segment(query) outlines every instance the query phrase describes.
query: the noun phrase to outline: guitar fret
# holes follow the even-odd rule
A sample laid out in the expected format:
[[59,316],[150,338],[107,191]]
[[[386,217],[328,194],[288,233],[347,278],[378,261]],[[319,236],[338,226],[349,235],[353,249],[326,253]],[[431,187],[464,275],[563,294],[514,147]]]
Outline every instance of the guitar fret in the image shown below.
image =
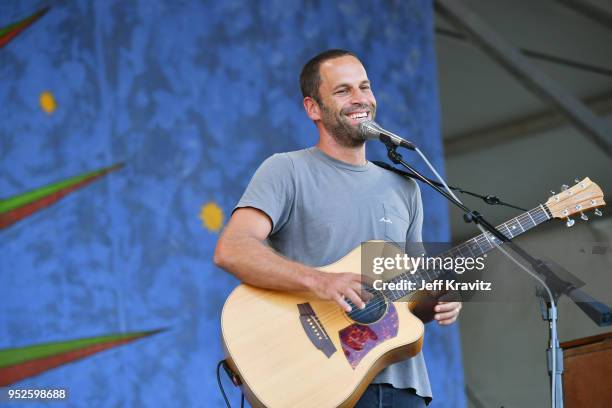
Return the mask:
[[[526,225],[522,228],[525,230],[532,228],[534,225],[535,227],[535,222],[532,220],[530,216],[528,218],[523,215],[522,214],[519,218],[520,220],[520,217],[525,218],[525,220],[520,222],[525,224]],[[530,226],[529,224],[530,220],[533,225]]]
[[494,236],[490,233],[486,232],[488,233],[483,234],[483,237],[485,240],[489,249],[488,250],[492,249],[492,248],[496,246],[492,243],[490,242],[495,240]]
[[527,213],[529,216],[531,220],[534,224],[535,227],[536,223],[531,214],[529,213],[531,212],[527,212]]
[[549,213],[545,207],[541,204],[540,204],[539,208],[544,215],[546,220],[547,220],[551,219],[551,215],[550,217]]
[[468,241],[470,246],[470,248],[475,256],[478,256],[482,254],[481,250],[477,242],[474,238],[473,238]]
[[[457,258],[462,256],[460,252],[455,248],[451,248],[450,253],[452,258]],[[456,255],[458,254],[459,256]]]
[[492,249],[492,247],[489,242],[487,236],[483,234],[481,234],[478,239],[482,241],[481,245],[485,247],[484,253],[485,252],[487,252]]
[[476,256],[475,255],[473,251],[472,250],[471,246],[467,244],[464,244],[468,249],[472,257]]
[[479,241],[477,236],[475,239],[474,237],[474,240],[478,246],[481,252],[481,254],[485,253],[487,251],[483,250],[483,249]]
[[503,234],[507,237],[511,239],[513,238],[513,235],[510,230],[507,224],[505,223],[501,225],[506,229],[506,232]]
[[462,257],[470,257],[469,252],[468,254],[464,254],[464,251],[463,253],[462,248],[464,248],[464,245],[462,244],[457,247],[457,249],[458,251]]
[[519,234],[519,233],[520,232],[516,231],[516,225],[514,225],[512,224],[512,220],[510,220],[505,223],[506,224],[510,234],[510,237],[513,238]]

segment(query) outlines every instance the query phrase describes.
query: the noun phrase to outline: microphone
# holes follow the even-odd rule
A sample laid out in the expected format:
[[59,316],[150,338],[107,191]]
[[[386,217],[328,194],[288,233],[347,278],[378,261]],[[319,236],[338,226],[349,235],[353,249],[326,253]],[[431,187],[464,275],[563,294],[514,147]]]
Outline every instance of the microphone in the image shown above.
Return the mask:
[[384,129],[382,127],[372,120],[366,120],[359,123],[359,134],[367,140],[379,140],[386,144],[390,143],[396,146],[403,147],[414,151],[417,147],[412,143],[391,132]]

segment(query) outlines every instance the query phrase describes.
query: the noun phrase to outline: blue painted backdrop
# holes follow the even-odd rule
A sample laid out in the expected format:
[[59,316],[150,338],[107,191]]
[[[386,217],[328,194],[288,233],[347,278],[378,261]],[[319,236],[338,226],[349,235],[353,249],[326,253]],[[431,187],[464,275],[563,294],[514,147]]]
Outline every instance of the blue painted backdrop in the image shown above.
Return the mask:
[[[0,232],[2,251],[0,282],[0,349],[112,333],[168,327],[167,331],[21,381],[20,386],[68,386],[73,406],[220,406],[222,402],[214,376],[215,363],[222,358],[219,336],[219,316],[224,299],[237,281],[213,265],[212,256],[218,233],[204,227],[198,213],[205,203],[214,202],[228,215],[256,167],[271,153],[306,147],[316,142],[316,129],[303,113],[297,77],[303,63],[324,48],[339,47],[354,50],[366,64],[378,102],[379,122],[417,142],[439,168],[443,169],[436,82],[432,4],[428,1],[203,1],[53,1],[49,13],[0,50],[0,197],[6,198],[55,181],[122,161],[126,166],[55,204]],[[428,325],[425,349],[435,396],[434,407],[465,407],[458,330]],[[449,238],[446,205],[423,187],[426,217],[425,239],[442,241]],[[0,27],[32,14],[47,2],[11,0],[0,3]],[[43,90],[53,93],[58,107],[51,115],[40,110],[39,95]],[[382,150],[373,147],[368,154],[371,159],[382,158]]]

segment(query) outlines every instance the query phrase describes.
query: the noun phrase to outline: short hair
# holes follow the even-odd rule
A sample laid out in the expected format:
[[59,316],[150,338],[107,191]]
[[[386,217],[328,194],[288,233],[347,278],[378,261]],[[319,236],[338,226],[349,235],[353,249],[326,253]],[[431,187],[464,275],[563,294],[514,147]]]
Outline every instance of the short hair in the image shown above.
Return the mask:
[[358,58],[353,52],[342,49],[330,49],[320,53],[311,59],[304,65],[300,74],[300,85],[303,97],[311,97],[320,104],[320,97],[319,88],[321,84],[320,69],[320,65],[325,61],[345,56],[352,56],[358,59]]

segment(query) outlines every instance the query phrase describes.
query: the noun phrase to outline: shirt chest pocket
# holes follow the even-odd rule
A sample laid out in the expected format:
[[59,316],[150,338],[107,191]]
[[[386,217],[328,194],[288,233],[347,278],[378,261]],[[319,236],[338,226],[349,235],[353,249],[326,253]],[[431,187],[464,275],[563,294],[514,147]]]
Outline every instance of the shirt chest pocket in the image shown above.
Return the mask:
[[397,243],[404,243],[406,239],[406,236],[409,225],[409,215],[407,210],[401,211],[391,204],[387,203],[383,203],[383,216],[380,221],[380,222],[384,223],[385,236],[385,240]]

